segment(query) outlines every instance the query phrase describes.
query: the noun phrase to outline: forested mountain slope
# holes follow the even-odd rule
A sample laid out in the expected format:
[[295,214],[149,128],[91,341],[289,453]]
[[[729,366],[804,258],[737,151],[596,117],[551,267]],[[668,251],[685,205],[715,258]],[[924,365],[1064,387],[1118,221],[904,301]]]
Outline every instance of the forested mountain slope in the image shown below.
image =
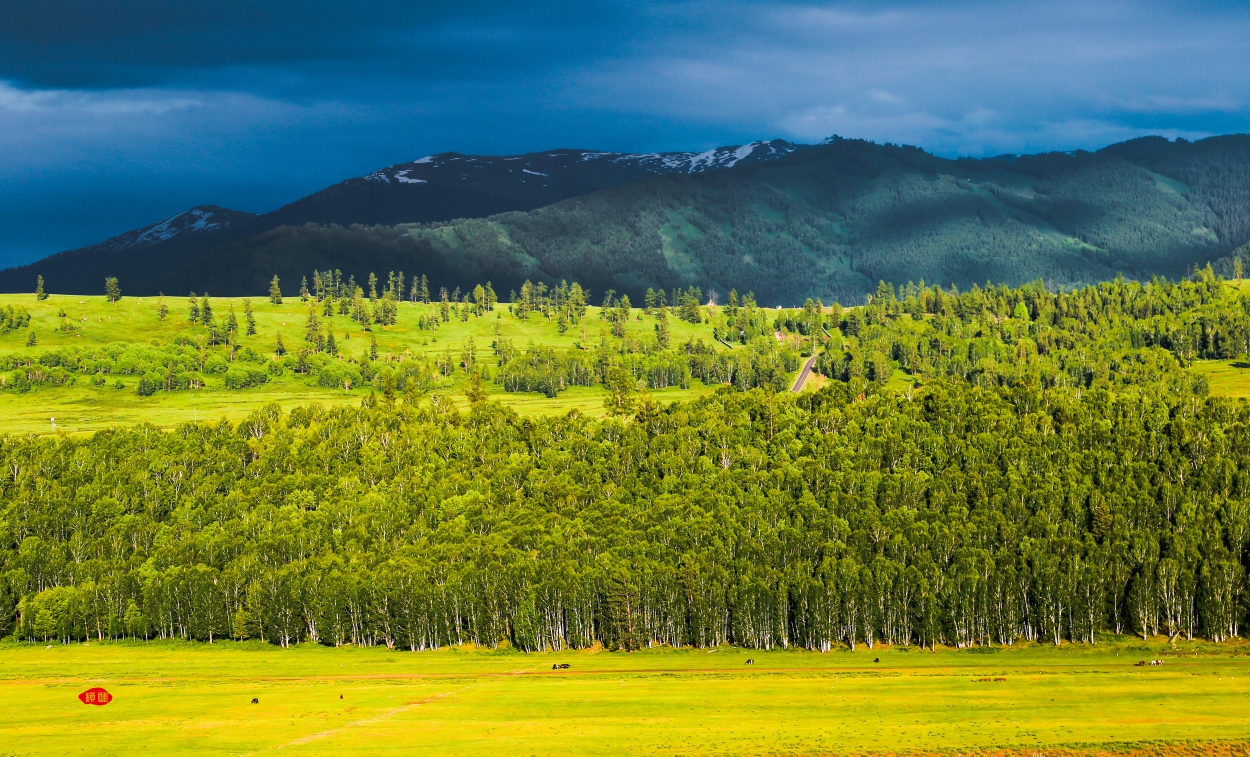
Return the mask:
[[[101,638],[259,638],[275,643],[361,644],[421,650],[468,642],[533,650],[654,645],[832,648],[862,644],[993,646],[1027,642],[1092,642],[1102,631],[1227,639],[1245,629],[1247,548],[1250,544],[1250,406],[1207,396],[1204,381],[1184,367],[1195,357],[1245,354],[1250,340],[1250,298],[1204,270],[1192,280],[1151,284],[1118,281],[1058,295],[1039,286],[975,288],[958,295],[933,287],[880,288],[871,305],[848,312],[789,311],[777,330],[814,336],[829,386],[799,395],[752,387],[758,376],[739,368],[714,395],[662,408],[642,395],[614,417],[595,419],[574,413],[525,420],[478,395],[464,414],[413,389],[369,398],[358,408],[260,408],[242,423],[185,424],[171,433],[144,426],[79,437],[0,436],[0,632],[40,643]],[[605,353],[608,373],[642,368],[613,336]],[[710,314],[725,329],[764,315],[749,307]],[[398,372],[406,355],[367,361],[381,374]],[[920,385],[894,391],[882,382],[900,369]],[[776,350],[772,334],[751,341]]]
[[[625,153],[564,149],[510,156],[486,156],[443,153],[384,168],[363,177],[351,178],[260,216],[211,206],[196,208],[146,228],[132,231],[90,247],[62,252],[27,266],[0,271],[0,292],[28,291],[37,275],[44,275],[58,293],[96,293],[104,277],[115,276],[128,283],[128,292],[155,295],[167,274],[191,258],[229,243],[257,236],[281,226],[316,225],[388,225],[483,217],[508,211],[530,210],[573,197],[667,173],[699,173],[773,159],[810,146],[778,140],[717,148],[703,152]],[[168,233],[179,219],[200,220],[203,213],[213,214],[213,222],[172,229],[195,233]],[[353,248],[339,244],[336,255],[351,255]],[[201,290],[208,287],[199,282],[187,288]],[[243,291],[235,284],[230,292]],[[316,244],[307,253],[315,255]]]
[[794,305],[808,296],[857,303],[881,281],[921,280],[966,288],[973,283],[1043,280],[1050,286],[1076,286],[1115,277],[1183,276],[1192,265],[1221,259],[1250,239],[1250,136],[1230,136],[1192,143],[1145,139],[1088,152],[947,161],[914,148],[844,140],[712,173],[661,176],[537,209],[454,223],[383,228],[283,228],[221,248],[162,276],[153,286],[169,291],[208,287],[216,293],[257,292],[274,272],[287,278],[309,268],[338,268],[355,273],[383,269],[427,273],[435,281],[461,286],[491,278],[502,290],[525,280],[576,279],[597,292],[610,288],[637,296],[647,287],[753,290],[761,303]]

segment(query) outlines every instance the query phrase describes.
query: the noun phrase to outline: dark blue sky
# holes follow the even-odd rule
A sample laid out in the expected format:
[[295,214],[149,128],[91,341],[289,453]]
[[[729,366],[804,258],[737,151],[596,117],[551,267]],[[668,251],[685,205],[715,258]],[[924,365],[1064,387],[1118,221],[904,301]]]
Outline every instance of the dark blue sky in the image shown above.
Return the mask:
[[1245,4],[1189,2],[882,2],[872,3],[594,2],[477,2],[169,0],[7,0],[0,4],[0,264],[15,264],[150,223],[199,203],[263,212],[341,179],[433,152],[513,153],[563,146],[632,151],[696,149],[772,137],[814,142],[831,134],[914,144],[948,156],[1097,147],[1144,133],[1191,137],[1250,130],[1250,8]]

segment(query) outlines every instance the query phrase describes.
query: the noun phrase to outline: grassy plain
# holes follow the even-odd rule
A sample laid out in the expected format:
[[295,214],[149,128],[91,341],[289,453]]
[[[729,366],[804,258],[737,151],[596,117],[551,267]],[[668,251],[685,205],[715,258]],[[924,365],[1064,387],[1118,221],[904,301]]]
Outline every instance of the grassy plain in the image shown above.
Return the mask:
[[[81,377],[71,387],[42,387],[26,393],[0,390],[0,431],[47,434],[55,430],[72,434],[95,431],[112,426],[146,422],[168,428],[187,421],[237,420],[264,403],[277,402],[285,408],[306,403],[358,403],[369,389],[335,390],[310,385],[304,378],[288,374],[261,386],[228,391],[221,376],[211,377],[205,389],[140,396],[136,392],[137,377],[122,376],[123,388],[115,388],[112,376],[105,387],[92,386]],[[204,338],[207,329],[189,323],[186,297],[165,297],[170,312],[163,321],[157,316],[158,298],[124,298],[110,305],[103,297],[53,295],[38,303],[32,295],[0,295],[0,307],[11,305],[29,308],[32,315],[31,328],[0,335],[0,355],[36,356],[49,349],[120,342],[169,344],[179,337]],[[346,315],[318,316],[324,325],[331,322],[341,353],[358,357],[368,352],[371,334],[377,338],[379,354],[450,355],[457,360],[472,338],[478,356],[490,362],[491,346],[497,334],[524,350],[531,344],[560,348],[597,345],[610,328],[593,306],[582,323],[560,334],[555,323],[535,314],[524,320],[513,317],[504,304],[485,316],[441,324],[437,332],[417,328],[421,314],[434,315],[439,306],[401,303],[398,324],[366,332]],[[279,333],[288,349],[295,350],[303,341],[310,305],[293,296],[276,306],[263,297],[251,298],[259,333],[239,340],[261,354],[272,354]],[[492,397],[524,414],[562,413],[574,409],[587,414],[603,414],[603,387],[569,389],[552,400],[539,393],[505,393],[488,383]],[[676,344],[696,337],[714,345],[711,326],[689,324],[670,317],[671,340]],[[695,397],[708,389],[695,380],[689,389],[673,388],[652,393],[659,400],[668,402]],[[232,307],[243,324],[243,298],[211,298],[213,311],[222,322]],[[640,319],[628,323],[627,334],[635,339],[652,338],[655,320],[638,312]],[[435,391],[463,404],[464,372],[458,372]],[[29,332],[36,334],[36,345],[26,346]]]
[[[6,641],[0,649],[0,755],[242,754],[614,755],[785,755],[980,752],[984,753],[1127,752],[1243,753],[1250,736],[1250,646],[1108,638],[1097,644],[968,651],[882,648],[834,652],[658,649],[631,654],[594,651],[528,655],[512,651],[452,650],[419,653],[306,645],[285,650],[262,644],[102,643],[45,648]],[[116,698],[104,708],[82,705],[76,694],[94,685],[106,687]],[[1163,659],[1164,666],[1135,666],[1147,659]],[[550,670],[557,661],[571,664],[568,671]]]
[[1207,378],[1209,390],[1212,395],[1236,398],[1250,398],[1250,363],[1243,359],[1233,360],[1195,360],[1191,368]]

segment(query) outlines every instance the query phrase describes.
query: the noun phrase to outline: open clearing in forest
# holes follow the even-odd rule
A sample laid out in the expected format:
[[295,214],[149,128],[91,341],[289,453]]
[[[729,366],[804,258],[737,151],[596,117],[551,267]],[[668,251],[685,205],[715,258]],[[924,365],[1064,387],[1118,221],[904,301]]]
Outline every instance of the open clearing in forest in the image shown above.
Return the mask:
[[1215,396],[1238,398],[1250,398],[1250,362],[1245,359],[1235,360],[1195,360],[1192,369],[1207,378],[1210,393]]
[[[122,388],[115,387],[112,375],[105,386],[94,386],[83,376],[67,387],[37,387],[28,392],[0,391],[0,432],[50,434],[54,417],[57,431],[73,434],[144,422],[167,428],[194,421],[240,420],[262,405],[275,401],[285,409],[310,403],[358,405],[371,387],[354,387],[349,391],[310,385],[306,378],[288,373],[256,388],[226,389],[222,377],[212,377],[203,389],[157,393],[146,397],[136,394],[138,376],[120,376]],[[483,316],[441,323],[436,331],[418,329],[420,316],[435,316],[440,305],[401,302],[396,326],[373,326],[369,333],[346,315],[323,316],[320,304],[316,310],[323,329],[331,323],[341,353],[358,358],[368,352],[371,335],[377,339],[379,356],[409,354],[433,358],[449,355],[456,360],[472,338],[477,354],[493,367],[492,345],[498,333],[524,351],[530,344],[564,350],[579,344],[595,347],[611,327],[599,316],[600,308],[590,307],[583,321],[560,334],[556,322],[533,313],[526,321],[510,315],[506,302]],[[0,335],[0,356],[35,357],[49,350],[124,342],[167,345],[179,338],[204,339],[207,329],[189,323],[187,297],[164,297],[169,313],[163,321],[157,315],[159,297],[125,297],[110,305],[103,296],[53,295],[40,302],[32,295],[0,295],[0,307],[23,307],[31,312],[31,327]],[[279,334],[290,352],[302,346],[311,304],[289,296],[280,306],[261,296],[251,298],[258,334],[239,337],[239,343],[267,356],[274,351]],[[552,399],[538,392],[508,393],[488,381],[489,396],[525,415],[563,413],[573,410],[596,416],[604,414],[604,387],[571,387]],[[719,350],[710,325],[686,323],[672,316],[669,323],[673,345],[697,338]],[[464,408],[468,404],[462,393],[466,375],[459,369],[434,390]],[[654,399],[664,402],[692,399],[710,389],[693,379],[690,387],[652,391]],[[627,323],[626,334],[637,340],[652,339],[656,320],[635,309],[636,320]],[[231,307],[243,324],[243,298],[209,298],[218,321],[223,323]],[[28,334],[35,332],[36,346],[27,346]]]
[[[285,650],[259,643],[98,643],[50,647],[6,641],[0,645],[0,754],[27,755],[228,755],[397,754],[462,755],[796,755],[1010,750],[1020,755],[1066,748],[1074,752],[1243,753],[1250,736],[1250,645],[1109,638],[1092,647],[1031,645],[1013,649],[928,651],[881,647],[823,654],[789,651],[655,649],[634,653],[592,651],[532,654],[487,650],[447,650],[419,653],[306,645]],[[76,695],[93,686],[105,686],[116,698],[105,707],[83,706]],[[571,668],[553,672],[551,665],[564,662]],[[1163,666],[1135,665],[1156,658]]]

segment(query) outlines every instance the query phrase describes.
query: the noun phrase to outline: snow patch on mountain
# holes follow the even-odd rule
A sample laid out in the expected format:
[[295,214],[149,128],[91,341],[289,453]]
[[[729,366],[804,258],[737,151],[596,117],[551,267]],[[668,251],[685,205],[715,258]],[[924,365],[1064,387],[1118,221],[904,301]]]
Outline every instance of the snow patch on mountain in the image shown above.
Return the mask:
[[732,167],[745,159],[764,160],[778,158],[803,146],[779,140],[770,142],[758,141],[739,146],[720,147],[701,152],[675,152],[640,154],[584,153],[582,160],[607,159],[617,163],[632,163],[656,173],[695,173]]
[[102,242],[97,246],[111,252],[119,252],[130,248],[150,246],[184,234],[223,229],[242,220],[254,217],[254,214],[230,210],[214,206],[199,206],[186,211],[176,214],[148,227],[130,231]]
[[775,140],[720,147],[698,152],[625,153],[585,150],[564,150],[508,156],[472,156],[453,153],[444,153],[426,156],[412,162],[383,168],[362,178],[367,181],[408,184],[426,183],[437,178],[460,179],[473,183],[480,174],[483,178],[494,169],[502,169],[503,163],[524,162],[520,173],[557,179],[587,164],[603,163],[613,166],[613,170],[623,168],[646,174],[694,173],[731,168],[745,161],[755,162],[778,158],[806,146],[781,140]]
[[758,142],[752,142],[737,149],[734,153],[734,157],[732,161],[728,163],[729,168],[733,165],[750,155],[758,145],[763,144]]

